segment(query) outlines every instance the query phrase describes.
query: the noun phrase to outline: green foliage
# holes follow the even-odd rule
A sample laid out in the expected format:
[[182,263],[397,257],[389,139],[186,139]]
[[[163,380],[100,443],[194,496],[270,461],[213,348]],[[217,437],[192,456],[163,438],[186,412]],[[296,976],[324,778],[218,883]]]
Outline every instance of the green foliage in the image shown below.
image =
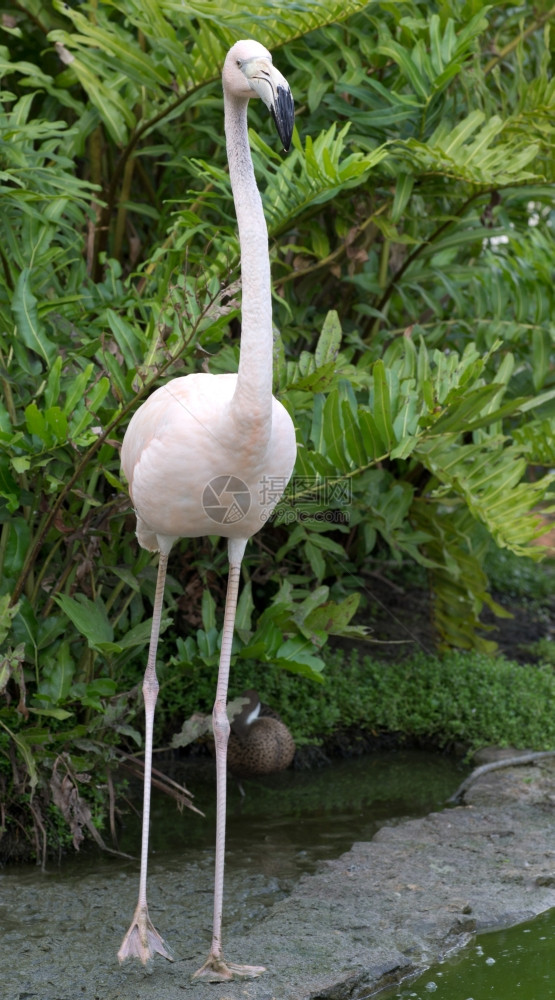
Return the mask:
[[[2,110],[0,114],[0,604],[3,648],[0,676],[0,767],[7,780],[5,801],[44,790],[57,757],[70,750],[75,771],[104,774],[118,748],[139,740],[135,719],[155,577],[151,556],[138,548],[117,452],[130,415],[159,380],[200,369],[228,372],[237,366],[238,246],[225,157],[219,68],[230,42],[253,34],[273,49],[296,94],[297,126],[290,156],[282,157],[261,107],[249,108],[253,154],[268,220],[275,285],[275,390],[295,418],[299,448],[295,476],[269,527],[249,545],[234,653],[237,675],[255,656],[265,669],[290,675],[308,700],[308,682],[323,680],[327,636],[363,634],[366,579],[378,565],[422,566],[429,575],[438,642],[444,647],[489,649],[479,617],[485,605],[501,613],[491,596],[485,557],[493,548],[536,559],[537,506],[548,509],[555,456],[554,240],[552,212],[554,88],[549,69],[553,10],[543,1],[533,9],[477,0],[392,3],[268,1],[232,3],[119,0],[77,5],[23,0],[1,24]],[[225,585],[224,550],[212,539],[181,543],[172,558],[164,636],[163,683],[175,701],[212,689]]]
[[[526,667],[499,657],[495,658],[482,653],[452,651],[441,657],[429,657],[419,653],[395,662],[384,662],[372,656],[336,649],[326,654],[326,684],[303,690],[294,676],[255,661],[237,661],[232,677],[230,698],[238,695],[250,685],[256,687],[262,699],[276,709],[291,730],[299,746],[330,740],[332,745],[336,732],[350,731],[353,740],[368,734],[397,733],[403,736],[433,741],[437,746],[448,747],[454,743],[465,746],[469,752],[490,744],[536,750],[555,749],[555,723],[550,708],[555,692],[553,665],[546,656],[543,665]],[[184,674],[161,689],[166,725],[177,732],[183,721],[196,711],[211,712],[213,697],[213,679],[197,668],[192,675]],[[172,717],[173,695],[179,700],[179,712]]]
[[[359,595],[351,594],[339,603],[329,600],[329,587],[320,586],[304,597],[305,590],[296,591],[285,579],[271,603],[258,617],[255,629],[252,624],[254,608],[251,583],[244,585],[238,604],[233,650],[233,656],[240,660],[256,659],[259,663],[285,670],[319,683],[323,682],[324,659],[319,654],[331,635],[354,638],[364,638],[367,632],[364,627],[349,624],[359,605]],[[197,629],[195,637],[177,638],[177,652],[170,663],[187,674],[208,668],[215,679],[220,652],[220,631],[216,624],[216,609],[214,601],[209,592],[205,590],[202,600],[202,629]]]
[[531,651],[538,657],[539,661],[552,668],[552,670],[555,666],[555,644],[552,639],[546,638],[545,637],[533,645]]
[[262,697],[276,707],[300,744],[332,736],[337,730],[352,729],[353,733],[396,733],[432,740],[442,748],[454,743],[462,744],[470,751],[491,744],[539,750],[555,749],[555,723],[550,708],[555,692],[555,680],[551,666],[525,667],[502,658],[493,658],[480,653],[451,652],[440,658],[417,654],[401,661],[385,663],[373,657],[335,650],[326,661],[326,687],[306,694],[288,680],[271,675],[266,682],[254,666],[253,674]]
[[509,549],[498,549],[494,546],[490,546],[487,555],[488,576],[491,587],[502,597],[506,596],[541,608],[548,602],[550,597],[555,593],[555,564],[552,557],[542,567],[541,572],[533,561],[517,558]]

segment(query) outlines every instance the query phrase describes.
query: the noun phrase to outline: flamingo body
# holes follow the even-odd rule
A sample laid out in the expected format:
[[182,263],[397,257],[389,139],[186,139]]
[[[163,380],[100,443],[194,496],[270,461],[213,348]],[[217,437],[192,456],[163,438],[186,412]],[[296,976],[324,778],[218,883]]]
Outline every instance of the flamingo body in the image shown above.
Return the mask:
[[284,406],[272,396],[267,441],[261,441],[256,427],[250,429],[248,419],[237,419],[231,404],[237,384],[237,375],[197,373],[175,379],[156,390],[135,414],[130,423],[123,443],[121,460],[137,518],[137,535],[142,546],[153,551],[163,548],[178,538],[218,535],[228,538],[249,538],[262,528],[290,477],[295,461],[296,447],[294,425]]

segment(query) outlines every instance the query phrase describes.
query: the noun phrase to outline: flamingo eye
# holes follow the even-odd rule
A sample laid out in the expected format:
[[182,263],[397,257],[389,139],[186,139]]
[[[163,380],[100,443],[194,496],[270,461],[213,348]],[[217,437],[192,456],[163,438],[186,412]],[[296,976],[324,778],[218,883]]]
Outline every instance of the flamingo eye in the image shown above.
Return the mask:
[[241,68],[243,64],[243,60],[238,58],[236,62],[238,67]]

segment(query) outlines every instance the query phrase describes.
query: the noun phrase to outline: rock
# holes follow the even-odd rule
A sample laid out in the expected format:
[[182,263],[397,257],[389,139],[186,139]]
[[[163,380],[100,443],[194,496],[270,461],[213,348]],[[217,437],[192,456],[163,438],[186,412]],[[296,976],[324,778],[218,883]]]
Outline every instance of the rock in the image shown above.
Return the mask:
[[528,751],[515,749],[510,747],[502,747],[493,745],[484,747],[475,752],[472,759],[475,766],[479,766],[522,755],[526,755]]

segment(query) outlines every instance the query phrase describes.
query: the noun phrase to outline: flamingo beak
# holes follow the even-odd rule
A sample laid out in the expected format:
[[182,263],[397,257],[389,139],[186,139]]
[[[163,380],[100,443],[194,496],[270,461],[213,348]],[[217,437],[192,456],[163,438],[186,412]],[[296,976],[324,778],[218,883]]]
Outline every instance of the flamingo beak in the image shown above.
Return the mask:
[[241,67],[251,89],[261,98],[268,108],[274,120],[278,134],[282,142],[285,151],[289,150],[294,124],[294,103],[289,85],[281,73],[275,68],[270,60],[262,57],[246,60]]

